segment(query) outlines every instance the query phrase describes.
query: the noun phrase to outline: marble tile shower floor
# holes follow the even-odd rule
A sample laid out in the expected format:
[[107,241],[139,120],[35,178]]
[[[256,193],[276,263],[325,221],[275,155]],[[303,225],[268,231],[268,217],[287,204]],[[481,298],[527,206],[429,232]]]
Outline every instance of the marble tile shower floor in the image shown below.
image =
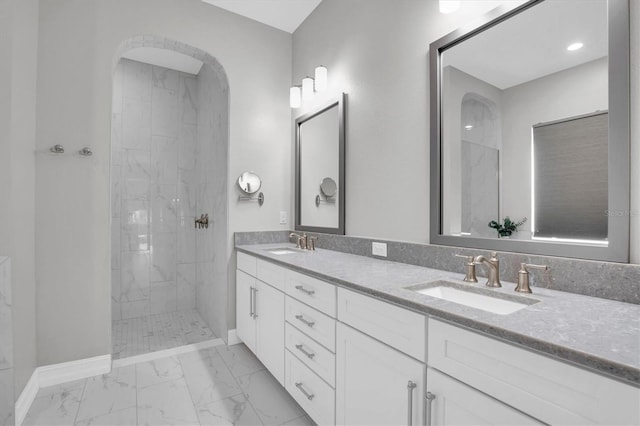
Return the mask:
[[313,425],[312,421],[249,350],[243,345],[221,346],[112,369],[111,373],[47,388],[40,389],[22,425],[237,425]]
[[112,359],[118,359],[201,342],[217,338],[200,315],[196,310],[189,310],[114,321],[112,323]]

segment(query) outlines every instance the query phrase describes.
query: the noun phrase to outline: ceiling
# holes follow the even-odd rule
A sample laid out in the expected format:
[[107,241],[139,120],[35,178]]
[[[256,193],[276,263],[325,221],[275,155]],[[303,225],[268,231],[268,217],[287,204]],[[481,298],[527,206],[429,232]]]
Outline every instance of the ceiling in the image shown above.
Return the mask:
[[202,1],[265,24],[290,33],[294,32],[302,22],[306,19],[322,0],[202,0]]
[[[533,7],[520,14],[445,51],[443,55],[443,66],[451,65],[500,89],[504,89],[607,56],[608,49],[607,18],[607,0],[582,0],[578,3],[561,0],[548,0]],[[578,41],[585,43],[583,48],[573,52],[566,51],[567,45]]]

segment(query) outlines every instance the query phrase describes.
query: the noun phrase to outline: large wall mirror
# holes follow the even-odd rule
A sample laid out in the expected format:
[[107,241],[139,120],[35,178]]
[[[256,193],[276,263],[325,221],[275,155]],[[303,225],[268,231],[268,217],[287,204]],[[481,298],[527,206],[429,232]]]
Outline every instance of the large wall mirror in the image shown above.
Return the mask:
[[345,201],[345,129],[344,93],[339,98],[326,103],[317,109],[296,119],[296,177],[295,181],[296,207],[296,230],[330,233],[344,235]]
[[438,244],[590,259],[629,262],[629,0],[533,0],[514,8],[502,7],[492,11],[477,24],[455,31],[430,45],[431,126],[431,243]]

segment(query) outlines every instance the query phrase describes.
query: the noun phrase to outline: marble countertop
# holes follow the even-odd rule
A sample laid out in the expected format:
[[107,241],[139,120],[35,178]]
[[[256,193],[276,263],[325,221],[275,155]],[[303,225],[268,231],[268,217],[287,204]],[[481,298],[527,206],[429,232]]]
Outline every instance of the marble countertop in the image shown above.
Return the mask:
[[[318,278],[392,302],[407,308],[452,322],[598,372],[640,387],[640,306],[626,303],[533,287],[533,295],[522,295],[537,302],[509,315],[499,315],[421,294],[406,288],[443,279],[460,284],[486,289],[483,277],[477,285],[462,282],[464,271],[457,273],[321,249],[312,252],[296,250],[294,244],[274,244],[238,245],[236,250],[271,261]],[[490,289],[506,296],[514,295],[515,284],[503,281],[501,289]],[[294,253],[284,254],[274,254],[268,251],[283,247],[293,248]]]

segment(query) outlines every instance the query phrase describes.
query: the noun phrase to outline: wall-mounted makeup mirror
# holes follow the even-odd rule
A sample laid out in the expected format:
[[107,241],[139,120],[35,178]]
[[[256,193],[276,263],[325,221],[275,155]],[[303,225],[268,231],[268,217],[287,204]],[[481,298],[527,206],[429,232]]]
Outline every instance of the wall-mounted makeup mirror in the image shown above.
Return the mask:
[[258,201],[258,205],[262,206],[264,202],[264,195],[261,191],[256,199],[252,195],[260,190],[262,182],[260,177],[254,172],[250,171],[245,171],[238,177],[237,184],[238,187],[243,194],[238,197],[238,201]]
[[338,234],[344,234],[345,198],[345,146],[344,123],[345,119],[344,102],[344,93],[339,98],[331,101],[317,109],[296,119],[296,220],[295,229],[300,230]]
[[337,191],[337,184],[334,179],[328,177],[324,177],[320,183],[319,188],[321,194],[316,195],[315,203],[316,207],[320,207],[321,203],[325,202],[335,203],[335,199],[334,197]]
[[240,189],[244,194],[250,195],[256,193],[260,188],[262,183],[260,178],[255,172],[245,171],[239,177],[237,182]]
[[[629,0],[589,0],[579,1],[533,0],[514,8],[502,7],[491,12],[480,22],[447,35],[430,45],[431,134],[431,242],[437,244],[569,257],[628,262],[629,224]],[[489,223],[493,221],[500,223],[507,217],[523,224],[505,239]]]

